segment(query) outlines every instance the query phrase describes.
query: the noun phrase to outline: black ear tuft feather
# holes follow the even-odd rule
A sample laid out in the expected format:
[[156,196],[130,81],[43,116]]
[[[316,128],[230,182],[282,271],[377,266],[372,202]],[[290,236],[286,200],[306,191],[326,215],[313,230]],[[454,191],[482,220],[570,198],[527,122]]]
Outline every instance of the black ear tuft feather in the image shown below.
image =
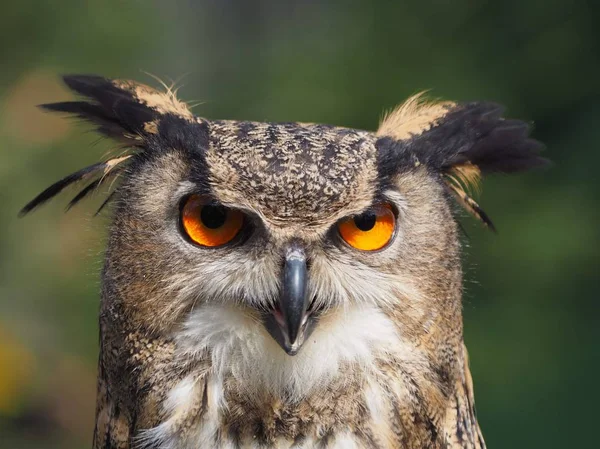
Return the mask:
[[69,203],[66,208],[65,212],[69,211],[70,209],[98,188],[105,182],[120,173],[122,169],[120,167],[116,167],[92,182],[90,183],[75,196]]
[[96,175],[100,175],[100,177],[88,185],[73,198],[66,208],[68,210],[105,181],[122,171],[122,163],[131,157],[131,155],[112,158],[89,166],[69,175],[57,182],[53,184],[37,196],[21,209],[18,216],[23,216],[30,212],[34,209],[43,204],[57,195],[67,187],[71,185],[85,180]]
[[68,87],[94,102],[80,101],[61,102],[41,105],[44,110],[67,113],[86,120],[98,125],[98,131],[112,138],[125,141],[132,146],[139,146],[142,142],[134,137],[144,134],[144,125],[156,119],[160,115],[157,111],[141,103],[139,99],[130,91],[117,87],[114,81],[99,76],[83,75],[68,75],[63,78]]
[[97,210],[94,215],[95,216],[99,215],[104,208],[115,198],[115,193],[116,195],[117,190],[113,190],[106,198],[104,201]]
[[95,180],[90,183],[75,196],[68,204],[65,209],[65,212],[69,211],[69,210],[93,191],[96,190],[102,183],[103,179],[102,177]]
[[85,179],[101,170],[105,168],[105,162],[101,162],[89,166],[67,176],[50,186],[38,195],[21,209],[18,216],[23,216],[30,212],[37,207],[43,204],[58,194],[67,187],[72,184]]
[[59,112],[71,114],[77,117],[88,121],[98,125],[97,131],[106,136],[118,140],[123,141],[131,146],[136,146],[139,142],[134,141],[129,137],[125,137],[124,131],[127,131],[131,136],[136,132],[129,126],[125,125],[117,119],[115,115],[109,116],[101,106],[86,102],[75,102],[63,102],[39,105],[42,109],[53,112]]
[[415,151],[425,149],[424,159],[439,170],[446,171],[455,166],[467,163],[477,166],[483,174],[498,172],[513,173],[547,165],[549,161],[538,154],[545,148],[541,143],[529,137],[530,125],[520,120],[507,120],[502,118],[503,108],[495,103],[470,103],[453,107],[433,128],[414,138]]

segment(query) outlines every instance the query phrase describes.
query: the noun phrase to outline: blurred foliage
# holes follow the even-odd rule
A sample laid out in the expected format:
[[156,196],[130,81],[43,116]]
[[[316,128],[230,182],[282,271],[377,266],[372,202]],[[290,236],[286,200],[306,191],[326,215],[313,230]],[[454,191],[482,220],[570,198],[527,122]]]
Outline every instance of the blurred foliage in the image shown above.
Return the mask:
[[486,180],[481,202],[500,228],[499,236],[485,232],[469,219],[462,220],[467,231],[465,331],[475,382],[479,417],[490,448],[557,448],[594,446],[599,393],[596,381],[600,365],[598,313],[599,183],[595,168],[600,160],[600,92],[597,81],[600,77],[600,2],[563,0],[490,2],[473,0],[327,2],[311,1],[117,1],[95,0],[5,2],[0,20],[0,46],[4,68],[0,73],[0,269],[0,432],[3,448],[89,448],[93,419],[97,341],[98,277],[107,218],[92,219],[94,204],[82,205],[65,216],[58,201],[24,220],[16,219],[18,208],[49,183],[100,157],[110,146],[75,123],[38,112],[36,104],[70,98],[57,77],[62,73],[95,73],[155,83],[144,71],[175,79],[183,75],[181,98],[204,101],[195,112],[210,118],[322,122],[374,130],[381,113],[418,90],[432,88],[432,95],[456,100],[487,99],[507,105],[510,115],[535,122],[534,136],[547,144],[547,155],[556,163],[551,170],[510,178],[496,177]]

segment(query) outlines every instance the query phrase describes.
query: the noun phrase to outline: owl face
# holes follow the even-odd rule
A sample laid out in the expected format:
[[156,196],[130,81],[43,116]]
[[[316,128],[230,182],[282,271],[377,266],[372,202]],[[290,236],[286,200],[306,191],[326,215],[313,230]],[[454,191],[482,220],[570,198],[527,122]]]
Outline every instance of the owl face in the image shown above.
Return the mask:
[[[482,173],[518,171],[545,163],[537,154],[540,144],[528,138],[528,125],[500,118],[502,109],[492,104],[425,103],[416,96],[387,116],[376,133],[321,125],[293,123],[281,124],[205,120],[194,115],[169,92],[163,94],[138,84],[95,77],[65,77],[68,86],[92,100],[45,105],[50,110],[75,114],[97,124],[100,132],[133,148],[129,153],[89,166],[49,187],[23,209],[25,213],[83,178],[95,179],[74,198],[69,207],[114,176],[121,175],[122,183],[110,197],[116,204],[103,277],[126,314],[132,328],[163,334],[189,332],[193,317],[201,310],[205,329],[213,329],[223,316],[228,317],[228,335],[252,328],[240,338],[278,346],[286,358],[300,353],[309,340],[318,345],[337,332],[334,344],[342,344],[375,323],[395,326],[406,340],[432,339],[432,355],[444,338],[461,339],[459,243],[450,205],[454,198],[489,227],[492,223],[467,192],[468,184],[476,182]],[[361,322],[360,315],[385,317],[384,321]]]
[[[258,124],[243,122],[210,122],[210,135],[203,157],[186,151],[165,151],[139,163],[120,190],[115,218],[115,241],[111,242],[113,270],[131,281],[122,294],[146,326],[167,329],[183,321],[189,312],[205,304],[219,305],[253,316],[288,354],[295,355],[325,315],[367,305],[383,311],[398,307],[398,301],[411,297],[405,306],[422,309],[422,316],[415,316],[414,328],[427,315],[418,297],[433,272],[451,269],[446,278],[455,278],[460,271],[454,225],[442,183],[422,168],[382,181],[378,173],[376,137],[370,133],[318,125]],[[434,311],[437,304],[430,304],[428,314]]]

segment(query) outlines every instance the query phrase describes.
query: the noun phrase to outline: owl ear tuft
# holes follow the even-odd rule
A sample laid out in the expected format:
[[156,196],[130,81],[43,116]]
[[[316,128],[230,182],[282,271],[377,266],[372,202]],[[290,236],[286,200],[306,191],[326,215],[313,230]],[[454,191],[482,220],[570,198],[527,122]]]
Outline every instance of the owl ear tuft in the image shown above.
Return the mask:
[[502,118],[503,108],[493,103],[471,103],[453,108],[440,120],[439,124],[429,131],[430,135],[423,135],[424,140],[429,139],[435,142],[447,142],[444,150],[432,156],[432,162],[437,163],[447,186],[462,206],[491,230],[496,231],[493,223],[477,203],[467,192],[472,191],[478,192],[481,176],[491,173],[512,173],[524,171],[547,165],[549,161],[539,155],[543,147],[542,143],[530,138],[530,126],[525,122],[517,120],[509,120]]
[[97,125],[100,133],[134,147],[142,146],[145,138],[152,134],[158,134],[158,123],[163,116],[168,115],[189,121],[193,121],[193,115],[186,105],[177,99],[173,90],[168,88],[166,92],[160,92],[145,85],[125,80],[113,80],[93,75],[68,75],[63,77],[65,84],[75,92],[89,99],[91,101],[74,101],[54,103],[41,105],[42,108],[50,111],[68,113]]
[[[67,211],[109,180],[117,177],[129,164],[123,164],[137,153],[146,153],[149,147],[148,142],[152,139],[165,139],[167,148],[179,147],[182,139],[189,139],[191,149],[194,144],[203,143],[206,136],[203,127],[195,118],[185,103],[180,102],[176,97],[173,89],[166,86],[166,92],[160,92],[147,86],[131,81],[115,80],[93,75],[69,75],[62,77],[66,85],[87,100],[54,103],[41,105],[45,110],[69,114],[95,124],[100,133],[123,143],[125,148],[134,150],[84,168],[63,178],[46,189],[31,201],[20,211],[19,216],[24,215],[51,199],[72,184],[91,180],[68,204]],[[99,212],[115,197],[115,189],[100,207]],[[193,127],[179,126],[190,123]]]
[[[421,95],[416,95],[384,118],[377,133],[380,137],[381,147],[386,149],[385,160],[390,161],[390,150],[396,162],[396,171],[423,164],[441,175],[450,190],[464,207],[489,227],[493,228],[491,221],[467,192],[473,187],[478,187],[481,176],[496,172],[507,173],[519,172],[547,165],[549,161],[538,154],[544,148],[541,143],[529,137],[531,127],[524,121],[503,119],[502,115],[504,108],[494,103],[476,102],[463,104],[426,102]],[[395,143],[390,145],[390,139]]]

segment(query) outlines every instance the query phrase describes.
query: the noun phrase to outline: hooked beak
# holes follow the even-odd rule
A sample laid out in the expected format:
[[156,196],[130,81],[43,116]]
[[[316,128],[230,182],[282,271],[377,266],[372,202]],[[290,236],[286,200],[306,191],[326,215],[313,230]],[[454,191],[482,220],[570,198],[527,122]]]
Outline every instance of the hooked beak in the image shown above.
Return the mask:
[[304,251],[296,246],[292,246],[286,253],[282,276],[282,288],[278,304],[273,311],[265,317],[264,322],[266,328],[272,336],[288,355],[295,355],[312,331],[315,323],[315,319],[308,310],[310,302],[307,293],[307,286],[308,278],[306,258]]

